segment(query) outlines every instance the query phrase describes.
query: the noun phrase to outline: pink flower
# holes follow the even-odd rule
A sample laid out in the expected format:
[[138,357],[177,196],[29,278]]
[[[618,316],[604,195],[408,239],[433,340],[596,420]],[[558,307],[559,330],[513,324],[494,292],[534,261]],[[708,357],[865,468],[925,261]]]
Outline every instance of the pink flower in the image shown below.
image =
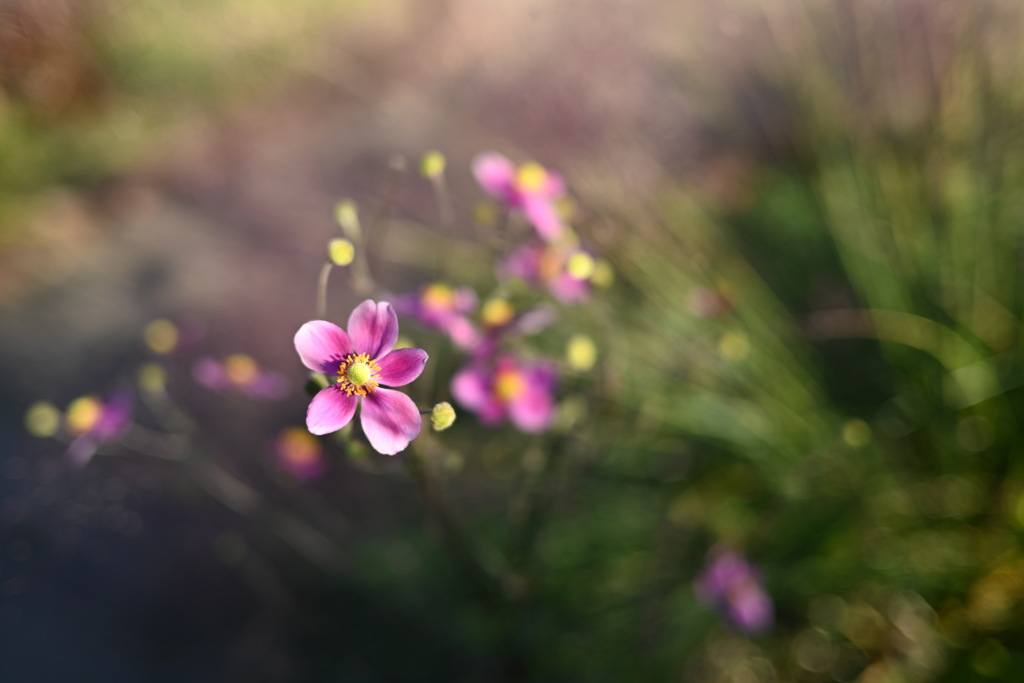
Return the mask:
[[535,163],[527,163],[517,168],[507,157],[492,152],[478,155],[473,162],[473,173],[478,182],[485,191],[510,209],[522,212],[545,241],[552,241],[559,237],[564,227],[554,203],[565,195],[565,184],[560,176]]
[[301,481],[309,481],[321,477],[326,469],[326,462],[323,456],[323,450],[320,442],[303,429],[299,427],[290,427],[283,430],[275,441],[274,446],[274,452],[280,466]]
[[68,457],[75,466],[84,466],[90,460],[102,444],[113,441],[126,431],[131,424],[132,404],[129,395],[120,391],[104,401],[95,396],[85,396],[77,399],[68,406],[65,420],[68,431],[76,437],[69,446]]
[[451,391],[456,400],[464,407],[476,413],[481,422],[488,425],[500,423],[507,416],[518,429],[529,433],[541,432],[549,426],[554,416],[554,401],[553,394],[556,382],[556,374],[553,366],[546,362],[530,362],[521,360],[510,354],[503,354],[490,363],[474,363],[457,373],[452,380]]
[[579,248],[562,248],[534,241],[525,245],[510,254],[499,266],[499,273],[506,278],[518,278],[536,287],[546,288],[558,300],[568,304],[582,303],[588,299],[591,293],[590,277],[594,268],[594,258],[587,252]]
[[366,300],[353,311],[348,322],[349,333],[329,321],[306,322],[294,336],[295,347],[304,365],[311,370],[336,378],[336,382],[316,393],[307,412],[306,424],[311,433],[321,435],[339,430],[351,421],[361,401],[361,426],[372,447],[380,453],[394,454],[404,449],[419,434],[421,427],[420,411],[407,395],[380,386],[403,386],[415,380],[421,373],[428,356],[422,349],[393,349],[398,337],[397,317],[390,303]]
[[742,555],[730,548],[720,546],[712,549],[702,574],[695,583],[695,590],[699,599],[722,613],[741,630],[750,633],[758,633],[770,626],[774,616],[772,602],[762,585],[758,574]]
[[436,282],[421,287],[418,291],[400,296],[394,303],[397,312],[412,316],[423,325],[439,330],[447,334],[456,346],[463,349],[470,349],[476,346],[480,340],[480,335],[468,316],[477,309],[477,295],[471,288],[465,287],[454,288],[444,283]]
[[268,399],[282,399],[288,392],[288,385],[284,377],[279,373],[263,370],[253,358],[245,354],[233,354],[226,357],[222,363],[210,357],[200,358],[193,367],[193,377],[202,385],[215,391],[238,391],[253,398]]

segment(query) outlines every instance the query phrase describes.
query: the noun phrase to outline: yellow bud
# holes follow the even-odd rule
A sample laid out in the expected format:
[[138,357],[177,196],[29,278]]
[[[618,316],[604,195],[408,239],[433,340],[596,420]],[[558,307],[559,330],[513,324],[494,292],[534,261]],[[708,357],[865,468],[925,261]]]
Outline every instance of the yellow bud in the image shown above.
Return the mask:
[[351,200],[346,199],[339,202],[335,207],[335,219],[342,229],[347,237],[354,243],[359,243],[361,236],[361,231],[356,204]]
[[596,362],[597,356],[597,347],[591,338],[585,335],[578,334],[571,337],[568,342],[566,352],[567,363],[574,369],[580,371],[586,371],[591,369]]
[[163,368],[159,365],[155,363],[148,363],[139,368],[138,374],[138,384],[143,391],[149,393],[158,393],[164,390],[166,383],[166,374]]
[[456,418],[456,412],[449,402],[441,402],[435,405],[431,413],[431,424],[434,431],[442,431],[452,426]]
[[734,330],[725,333],[719,341],[718,349],[721,356],[727,360],[737,362],[743,360],[749,354],[750,348],[750,344],[749,339],[744,332],[738,330]]
[[85,396],[74,400],[68,407],[65,416],[68,428],[72,433],[81,434],[87,432],[95,426],[102,414],[102,403],[96,396]]
[[176,326],[168,320],[164,319],[156,319],[151,322],[145,327],[143,335],[147,345],[154,353],[161,354],[169,353],[176,348],[179,340],[179,334]]
[[350,240],[343,238],[336,238],[329,241],[328,246],[328,254],[331,261],[334,265],[344,267],[349,265],[353,262],[355,254],[355,248],[353,244]]
[[56,407],[46,401],[41,401],[32,404],[25,413],[25,426],[27,431],[34,436],[43,438],[52,436],[57,432],[60,422],[60,413]]
[[444,173],[446,165],[446,158],[440,151],[433,150],[426,153],[421,161],[420,170],[423,176],[430,179],[434,179],[438,178]]
[[592,277],[595,271],[596,264],[593,258],[585,252],[577,251],[568,259],[566,268],[570,275],[577,280],[586,280]]
[[608,260],[600,259],[595,262],[593,273],[591,277],[591,281],[595,286],[607,289],[613,284],[615,275],[612,267]]
[[855,418],[846,421],[842,427],[842,439],[850,446],[856,448],[860,448],[868,444],[871,439],[871,428],[866,422],[860,419]]

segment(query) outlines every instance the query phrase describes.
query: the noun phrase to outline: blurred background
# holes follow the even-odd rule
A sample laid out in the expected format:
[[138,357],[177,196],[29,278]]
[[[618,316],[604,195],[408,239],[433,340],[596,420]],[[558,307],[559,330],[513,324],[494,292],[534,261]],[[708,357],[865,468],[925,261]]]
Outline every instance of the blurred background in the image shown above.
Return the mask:
[[[1024,679],[1024,501],[1020,279],[1024,168],[1023,14],[1018,3],[905,0],[677,3],[666,0],[0,0],[0,665],[3,681],[649,681],[1014,681]],[[332,438],[308,444],[326,468],[313,479],[281,466],[281,430],[302,425],[308,401],[292,335],[316,314],[316,286],[340,198],[352,198],[368,226],[379,299],[443,277],[488,296],[502,245],[473,229],[484,195],[469,172],[473,156],[488,149],[558,170],[570,186],[576,231],[614,270],[614,283],[577,307],[554,302],[557,321],[529,343],[556,359],[576,334],[594,342],[597,362],[562,361],[556,424],[541,436],[481,424],[465,409],[449,431],[421,436],[429,480],[404,456],[389,458]],[[65,410],[79,396],[135,395],[137,430],[77,468],[47,425],[39,400]],[[289,387],[283,398],[210,390],[192,376],[196,359],[233,357],[244,374],[257,366]],[[408,390],[421,405],[452,399],[447,384],[462,359],[441,336],[402,318],[402,332],[431,353],[432,371]],[[419,158],[431,148],[442,151],[455,229],[443,228],[435,187],[418,173]],[[704,578],[725,552],[746,568],[742,590],[711,598]],[[330,283],[327,316],[342,325],[362,296],[341,271]],[[734,612],[763,594],[772,606],[754,629]]]

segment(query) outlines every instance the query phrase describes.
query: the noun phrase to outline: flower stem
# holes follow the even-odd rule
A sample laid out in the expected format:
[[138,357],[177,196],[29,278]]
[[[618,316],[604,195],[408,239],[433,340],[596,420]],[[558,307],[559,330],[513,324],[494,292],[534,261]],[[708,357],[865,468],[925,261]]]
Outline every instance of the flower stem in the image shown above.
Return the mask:
[[333,265],[331,262],[325,262],[321,269],[318,281],[317,298],[317,306],[316,311],[318,319],[322,320],[326,320],[327,289],[329,278]]

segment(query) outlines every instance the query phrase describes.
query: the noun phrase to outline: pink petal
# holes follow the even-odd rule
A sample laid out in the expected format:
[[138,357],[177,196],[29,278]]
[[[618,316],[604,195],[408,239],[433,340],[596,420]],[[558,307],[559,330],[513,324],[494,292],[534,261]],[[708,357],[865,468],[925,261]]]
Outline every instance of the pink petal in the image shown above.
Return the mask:
[[345,394],[335,386],[330,386],[323,389],[315,395],[310,404],[307,413],[306,422],[308,430],[315,435],[324,435],[338,430],[347,425],[355,413],[359,400],[355,395],[349,396]]
[[534,433],[542,431],[548,427],[554,415],[554,403],[551,395],[547,389],[541,386],[531,385],[508,405],[511,421],[521,430],[525,432]]
[[500,402],[495,398],[490,390],[490,377],[485,371],[474,368],[467,368],[456,374],[451,383],[451,391],[454,398],[464,407],[475,413],[483,424],[495,424],[501,421],[504,416],[504,410]]
[[397,316],[390,303],[386,302],[377,303],[371,300],[366,300],[353,311],[349,319],[348,329],[356,353],[366,353],[373,359],[379,359],[391,351],[397,340],[399,330]]
[[479,155],[473,160],[472,169],[474,176],[483,189],[492,196],[506,203],[513,203],[516,194],[513,190],[513,181],[517,170],[508,158],[496,153],[485,153]]
[[378,361],[381,370],[378,376],[380,383],[392,387],[403,386],[415,380],[421,373],[428,357],[426,352],[421,349],[408,348],[394,351]]
[[352,342],[346,332],[333,323],[318,320],[305,323],[295,335],[294,344],[302,362],[308,369],[330,375],[336,373],[343,358],[354,351]]
[[523,211],[542,239],[549,242],[555,240],[561,233],[563,229],[563,224],[555,209],[554,205],[551,200],[546,197],[533,195],[524,199]]
[[220,364],[212,358],[204,357],[196,361],[192,369],[193,378],[200,384],[210,389],[218,391],[223,390],[226,385],[226,378],[223,370]]
[[411,440],[417,437],[421,428],[421,416],[414,402],[406,395],[400,392],[384,389],[378,389],[365,396],[361,416],[363,430],[373,448],[383,454],[392,455],[406,448]]

